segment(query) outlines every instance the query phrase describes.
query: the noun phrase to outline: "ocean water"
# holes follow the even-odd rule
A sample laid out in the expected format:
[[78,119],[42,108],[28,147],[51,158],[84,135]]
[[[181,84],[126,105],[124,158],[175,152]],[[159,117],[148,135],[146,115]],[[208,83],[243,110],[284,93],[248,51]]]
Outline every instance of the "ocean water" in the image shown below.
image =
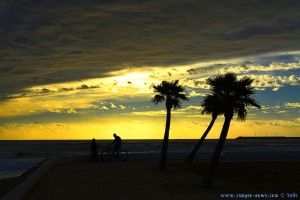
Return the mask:
[[[85,154],[90,152],[90,140],[0,140],[0,160],[1,158],[1,153],[8,152],[22,157],[26,156],[37,155],[44,156],[72,154]],[[286,138],[286,139],[229,139],[226,142],[224,148],[224,152],[246,152],[269,151],[300,151],[300,139],[290,139]],[[162,143],[162,140],[124,140],[122,148],[133,153],[141,153],[160,152]],[[176,140],[169,140],[169,153],[179,153],[190,152],[193,148],[197,141],[198,140],[183,140],[180,139]],[[208,139],[203,144],[200,150],[203,152],[213,152],[217,142],[217,139]],[[97,140],[98,147],[98,151],[104,149],[111,144],[112,140]]]
[[[8,141],[0,140],[0,179],[14,177],[21,175],[27,170],[33,167],[46,158],[49,157],[61,155],[89,155],[90,151],[90,140],[28,140],[24,141],[20,140],[14,141]],[[225,144],[224,150],[222,154],[222,159],[252,159],[287,158],[295,158],[300,159],[300,139],[286,139],[228,139]],[[124,140],[123,143],[122,149],[129,151],[129,158],[139,160],[158,160],[162,144],[162,140]],[[169,140],[168,157],[170,159],[184,160],[191,151],[198,140]],[[201,160],[209,160],[211,157],[216,145],[217,140],[206,140],[200,148],[196,159]],[[107,147],[113,141],[107,140],[98,140],[97,143],[99,152]]]

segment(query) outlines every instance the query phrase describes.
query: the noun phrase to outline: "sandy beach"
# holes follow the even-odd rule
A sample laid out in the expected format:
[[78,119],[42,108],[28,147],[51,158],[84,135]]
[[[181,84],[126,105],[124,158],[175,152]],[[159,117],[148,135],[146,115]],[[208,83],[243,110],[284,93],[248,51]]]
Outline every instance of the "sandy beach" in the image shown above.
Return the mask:
[[[201,188],[201,183],[202,177],[208,165],[206,162],[197,162],[193,164],[186,164],[181,161],[169,161],[167,170],[162,172],[156,170],[157,165],[157,161],[131,161],[121,162],[117,161],[103,162],[89,162],[69,164],[57,166],[53,168],[24,196],[23,200],[52,199],[131,199],[192,199],[231,199],[220,196],[226,194],[233,194],[237,195],[250,194],[255,195],[266,194],[268,195],[297,194],[299,199],[300,189],[300,174],[297,172],[300,166],[300,161],[291,160],[282,162],[278,160],[264,162],[222,162],[219,167],[216,178],[216,184],[214,188],[208,189]],[[262,198],[265,199],[275,199],[273,198]]]

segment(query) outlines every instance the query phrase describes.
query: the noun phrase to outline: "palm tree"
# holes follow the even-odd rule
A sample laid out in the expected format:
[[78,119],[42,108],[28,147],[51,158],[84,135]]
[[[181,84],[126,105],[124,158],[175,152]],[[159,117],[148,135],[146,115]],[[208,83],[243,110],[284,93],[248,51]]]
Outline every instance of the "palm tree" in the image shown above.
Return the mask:
[[203,143],[206,137],[210,131],[214,124],[214,123],[218,116],[222,114],[223,113],[222,109],[223,109],[220,103],[220,100],[217,95],[214,95],[208,94],[204,99],[201,105],[204,109],[203,108],[202,114],[210,114],[212,115],[212,119],[209,125],[205,131],[202,136],[196,144],[192,151],[189,155],[186,160],[187,163],[192,163],[197,153],[197,152]]
[[184,100],[188,100],[188,98],[184,92],[184,88],[183,86],[178,84],[179,80],[174,80],[176,81],[167,82],[169,81],[163,81],[159,84],[153,86],[154,90],[154,92],[157,94],[152,98],[152,102],[156,104],[165,101],[165,104],[167,112],[165,130],[164,136],[161,153],[159,165],[158,169],[163,171],[166,167],[167,154],[168,146],[168,142],[170,126],[171,118],[171,110],[172,108],[176,109],[181,108],[181,100],[186,101]]
[[228,132],[230,125],[231,120],[236,113],[238,121],[245,121],[247,114],[248,107],[252,106],[260,108],[260,105],[250,96],[254,94],[254,89],[251,85],[254,79],[248,77],[244,77],[239,81],[234,73],[228,73],[224,75],[219,75],[214,78],[209,78],[208,81],[214,96],[215,95],[219,96],[223,108],[225,119],[221,133],[218,141],[212,158],[210,164],[208,171],[205,175],[202,183],[203,187],[209,187],[213,186],[214,177],[224,145]]

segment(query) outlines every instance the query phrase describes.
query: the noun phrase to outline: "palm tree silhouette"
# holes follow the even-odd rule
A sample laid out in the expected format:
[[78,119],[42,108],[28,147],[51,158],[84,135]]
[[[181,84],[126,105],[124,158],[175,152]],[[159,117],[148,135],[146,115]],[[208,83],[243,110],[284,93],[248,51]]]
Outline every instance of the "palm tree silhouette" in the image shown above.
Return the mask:
[[184,100],[188,100],[188,98],[184,92],[184,88],[183,86],[178,84],[179,80],[174,80],[176,81],[167,82],[169,81],[163,81],[159,84],[153,86],[154,92],[157,94],[152,98],[152,102],[156,104],[165,101],[166,108],[167,112],[165,130],[164,136],[161,153],[159,165],[158,169],[163,171],[166,167],[167,154],[168,146],[168,142],[170,126],[171,118],[171,110],[172,108],[176,109],[181,108],[181,100],[186,101]]
[[202,183],[203,187],[209,187],[213,186],[214,177],[224,145],[228,132],[230,125],[231,120],[236,113],[238,121],[245,121],[247,114],[248,107],[252,106],[260,108],[260,105],[250,96],[254,94],[254,89],[251,85],[254,79],[248,77],[244,77],[239,81],[234,73],[228,73],[224,75],[219,75],[214,78],[209,78],[208,83],[214,95],[219,96],[221,104],[223,108],[225,119],[220,136],[215,149],[212,159],[211,159],[209,168],[203,179]]
[[186,160],[187,163],[192,163],[197,153],[197,152],[203,143],[206,137],[210,131],[213,126],[215,121],[219,115],[223,114],[223,108],[220,103],[221,100],[220,100],[218,95],[214,95],[208,94],[204,99],[201,105],[203,108],[202,114],[210,114],[212,115],[212,119],[209,125],[199,140],[196,144],[192,151],[189,155]]

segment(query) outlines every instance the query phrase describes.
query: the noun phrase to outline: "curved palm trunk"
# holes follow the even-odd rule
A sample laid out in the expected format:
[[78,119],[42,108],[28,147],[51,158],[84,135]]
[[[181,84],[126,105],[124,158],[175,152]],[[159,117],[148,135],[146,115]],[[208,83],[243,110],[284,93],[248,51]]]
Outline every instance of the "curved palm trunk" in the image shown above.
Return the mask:
[[186,161],[187,163],[191,163],[193,162],[195,157],[197,153],[197,152],[204,141],[206,137],[210,131],[213,126],[216,119],[217,119],[217,115],[216,117],[212,117],[212,119],[209,125],[206,130],[203,134],[199,141],[196,144],[194,148],[187,158]]
[[158,169],[160,170],[164,170],[166,167],[167,154],[168,146],[169,132],[170,128],[171,116],[171,108],[167,108],[166,124],[165,129],[164,137],[162,147],[160,159],[159,165]]
[[230,124],[232,117],[226,117],[225,115],[225,120],[223,126],[220,137],[218,141],[212,158],[210,162],[210,165],[208,171],[205,175],[203,179],[202,186],[205,187],[212,187],[213,185],[214,178],[219,161],[225,142],[228,132],[230,125]]

